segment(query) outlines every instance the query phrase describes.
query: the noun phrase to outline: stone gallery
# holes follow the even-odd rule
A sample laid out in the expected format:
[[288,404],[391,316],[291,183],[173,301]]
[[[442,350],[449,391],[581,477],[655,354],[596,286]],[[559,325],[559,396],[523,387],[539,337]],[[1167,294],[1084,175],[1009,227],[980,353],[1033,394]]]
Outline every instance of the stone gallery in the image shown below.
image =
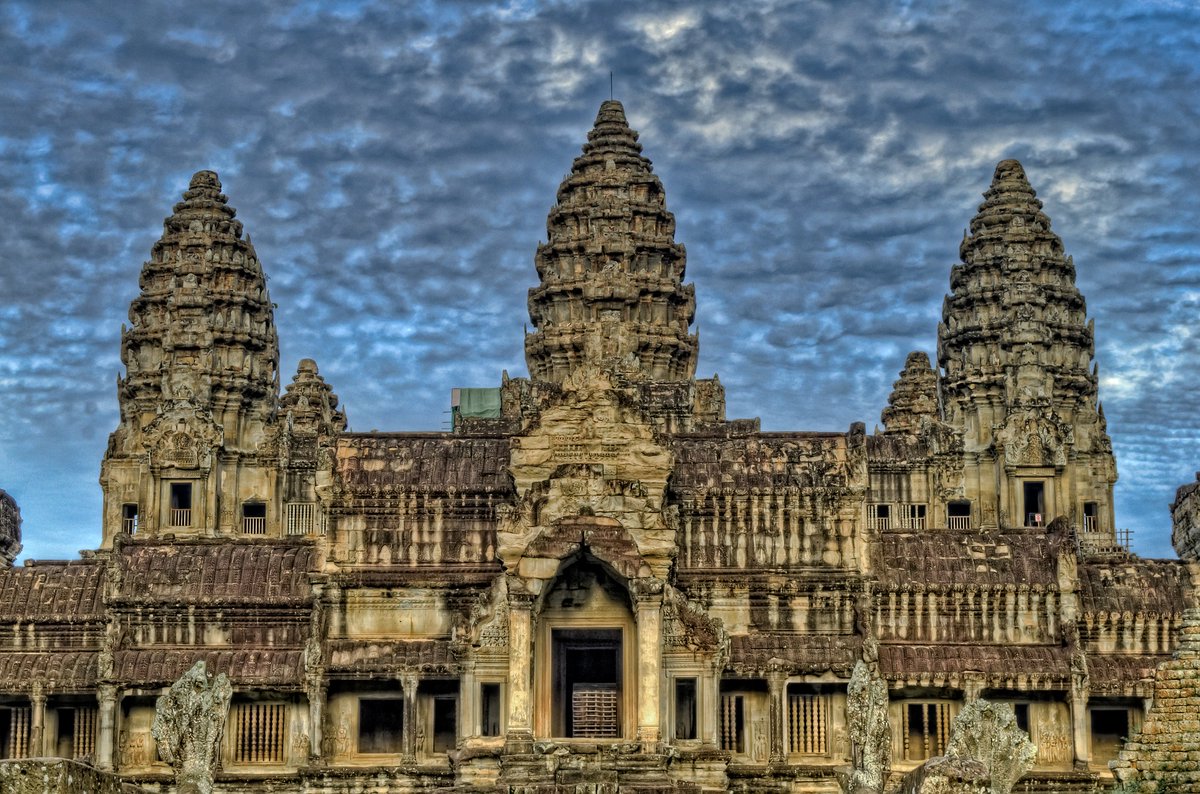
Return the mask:
[[[1173,514],[1177,560],[1143,560],[1114,531],[1115,459],[1098,395],[1092,332],[1071,260],[1017,161],[1000,162],[950,271],[935,355],[909,353],[873,434],[860,422],[841,432],[762,432],[756,419],[727,419],[721,381],[696,378],[695,298],[664,192],[618,102],[606,101],[558,193],[534,260],[539,281],[529,292],[528,378],[502,377],[496,388],[455,390],[452,432],[351,432],[333,389],[306,358],[281,393],[278,342],[263,269],[214,172],[197,172],[149,253],[121,340],[120,418],[100,465],[104,503],[99,548],[77,560],[11,565],[21,545],[18,506],[0,491],[0,756],[74,758],[147,790],[170,792],[187,737],[155,705],[184,676],[226,675],[224,727],[203,735],[216,791],[393,792],[456,788],[519,792],[880,791],[954,751],[956,719],[1013,727],[1030,768],[1017,787],[1026,792],[1100,791],[1114,784],[1109,765],[1144,725],[1165,726],[1124,751],[1123,776],[1190,773],[1169,756],[1189,729],[1184,701],[1200,650],[1193,563],[1200,554],[1200,486],[1182,487]],[[1025,770],[982,769],[1003,790]],[[1162,697],[1177,711],[1154,716]]]

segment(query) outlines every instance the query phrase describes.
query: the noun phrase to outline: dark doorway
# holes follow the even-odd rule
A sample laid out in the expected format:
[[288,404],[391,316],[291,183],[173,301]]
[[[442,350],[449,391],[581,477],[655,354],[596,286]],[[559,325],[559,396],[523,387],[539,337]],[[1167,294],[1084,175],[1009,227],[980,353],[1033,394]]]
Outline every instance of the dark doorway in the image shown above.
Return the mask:
[[557,629],[552,632],[554,735],[573,738],[619,738],[622,715],[621,659],[622,639],[620,629]]
[[1023,483],[1025,526],[1045,526],[1044,498],[1044,483],[1040,481],[1028,481]]

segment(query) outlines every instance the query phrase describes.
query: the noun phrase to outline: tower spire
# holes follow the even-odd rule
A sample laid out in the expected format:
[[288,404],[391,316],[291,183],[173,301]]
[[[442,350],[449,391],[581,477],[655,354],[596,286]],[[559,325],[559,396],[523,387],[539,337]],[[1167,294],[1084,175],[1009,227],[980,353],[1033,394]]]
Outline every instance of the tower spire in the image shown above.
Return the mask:
[[687,252],[674,238],[675,218],[666,208],[663,187],[627,121],[620,101],[603,101],[582,152],[563,181],[547,221],[548,242],[538,247],[534,262],[542,283],[529,292],[529,313],[536,331],[526,336],[526,359],[533,379],[560,382],[581,362],[618,362],[633,375],[652,380],[679,380],[694,377],[698,339],[688,331],[694,317],[694,288],[683,282]]

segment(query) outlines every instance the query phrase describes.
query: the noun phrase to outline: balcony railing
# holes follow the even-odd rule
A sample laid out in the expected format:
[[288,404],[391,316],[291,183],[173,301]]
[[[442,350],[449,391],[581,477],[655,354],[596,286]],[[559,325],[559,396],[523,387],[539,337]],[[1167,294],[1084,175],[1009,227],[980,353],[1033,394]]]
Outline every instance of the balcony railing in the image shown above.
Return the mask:
[[253,535],[264,535],[266,532],[266,517],[243,517],[243,533]]
[[948,527],[952,530],[966,530],[970,529],[970,516],[956,516],[948,516]]
[[873,516],[868,518],[868,525],[870,529],[886,531],[890,529],[891,522],[889,516]]
[[123,519],[123,529],[126,534],[132,535],[136,534],[138,522],[136,517],[128,517]]
[[171,508],[169,518],[171,527],[191,527],[191,514],[192,512],[190,508]]
[[317,507],[315,503],[305,502],[288,503],[286,508],[287,530],[288,535],[302,535],[315,534],[317,530]]

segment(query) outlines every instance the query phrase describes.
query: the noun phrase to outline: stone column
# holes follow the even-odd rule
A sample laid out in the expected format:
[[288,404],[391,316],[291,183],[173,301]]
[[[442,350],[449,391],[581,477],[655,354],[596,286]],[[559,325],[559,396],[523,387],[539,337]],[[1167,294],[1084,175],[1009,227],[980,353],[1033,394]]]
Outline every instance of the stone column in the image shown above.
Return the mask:
[[310,682],[308,689],[309,707],[309,760],[318,759],[327,763],[330,759],[324,751],[322,745],[328,686],[324,680],[315,680]]
[[710,663],[707,670],[700,680],[700,687],[698,709],[699,725],[700,731],[699,736],[705,744],[714,748],[720,747],[719,730],[720,696],[720,671],[715,663]]
[[1089,693],[1086,684],[1081,686],[1074,681],[1069,696],[1070,713],[1073,731],[1074,765],[1077,770],[1086,770],[1090,762],[1090,747],[1088,703]]
[[96,750],[96,767],[102,770],[111,770],[115,767],[113,762],[115,738],[117,695],[117,686],[110,684],[101,684],[98,688],[98,699],[99,703],[98,718],[98,732]]
[[769,762],[774,765],[781,765],[786,763],[786,754],[784,744],[784,713],[786,705],[786,673],[781,670],[771,670],[768,675],[768,684],[770,704],[770,729]]
[[402,742],[402,762],[409,764],[416,764],[418,727],[417,722],[417,693],[419,681],[415,673],[404,673],[401,678],[403,690],[404,714]]
[[660,751],[661,735],[661,700],[662,680],[661,669],[662,647],[662,622],[661,618],[663,583],[655,579],[632,581],[637,632],[637,655],[638,719],[637,738],[643,753],[656,753]]
[[533,595],[525,592],[514,592],[514,584],[510,577],[508,598],[509,612],[508,721],[505,753],[527,753],[532,751],[532,705],[531,701],[532,663],[533,648],[531,639]]
[[39,682],[34,682],[31,693],[31,713],[29,751],[30,757],[46,757],[44,730],[46,698],[43,684]]

